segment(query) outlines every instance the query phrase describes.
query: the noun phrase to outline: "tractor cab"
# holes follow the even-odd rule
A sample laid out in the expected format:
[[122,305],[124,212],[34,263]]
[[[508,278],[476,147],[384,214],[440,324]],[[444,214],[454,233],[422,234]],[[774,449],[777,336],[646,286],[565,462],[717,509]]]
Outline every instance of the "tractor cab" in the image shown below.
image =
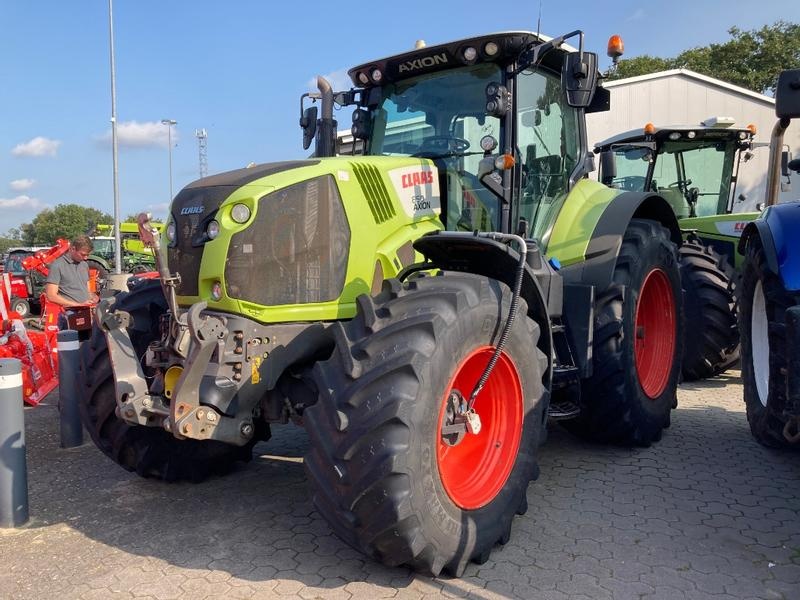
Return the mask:
[[[334,96],[339,105],[356,105],[352,118],[353,148],[368,156],[406,156],[432,159],[437,168],[443,208],[441,218],[447,230],[523,232],[528,236],[541,239],[550,229],[572,185],[591,170],[591,160],[586,150],[583,111],[607,109],[609,99],[604,89],[597,90],[597,55],[570,48],[563,40],[583,33],[576,32],[555,39],[528,32],[510,32],[487,35],[429,47],[420,41],[413,51],[359,65],[348,72],[356,88]],[[410,187],[426,183],[409,179],[400,185]]]
[[737,127],[731,118],[713,117],[697,125],[655,126],[650,122],[642,128],[619,134],[596,145],[595,152],[601,154],[599,180],[607,185],[629,191],[656,192],[668,201],[679,219],[728,214],[733,211],[739,165],[751,158],[756,126]]

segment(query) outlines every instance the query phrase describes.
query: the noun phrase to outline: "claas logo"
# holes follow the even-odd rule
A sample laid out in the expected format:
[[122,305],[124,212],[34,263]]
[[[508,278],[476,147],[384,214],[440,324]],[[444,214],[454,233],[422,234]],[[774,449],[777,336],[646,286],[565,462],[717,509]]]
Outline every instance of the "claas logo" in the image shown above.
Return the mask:
[[433,171],[418,171],[418,172],[403,174],[401,180],[403,189],[414,186],[432,184],[433,182]]

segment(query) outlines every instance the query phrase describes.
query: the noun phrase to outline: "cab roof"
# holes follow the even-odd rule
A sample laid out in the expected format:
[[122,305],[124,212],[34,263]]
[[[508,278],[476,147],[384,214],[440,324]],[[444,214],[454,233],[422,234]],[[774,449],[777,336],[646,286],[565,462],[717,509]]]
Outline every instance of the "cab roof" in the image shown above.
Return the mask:
[[[426,46],[361,64],[349,70],[348,74],[356,87],[370,87],[404,79],[426,73],[484,62],[495,62],[503,66],[512,63],[527,46],[537,45],[553,39],[549,36],[528,31],[506,31],[471,37],[431,46]],[[565,43],[558,48],[546,53],[541,62],[551,68],[560,69],[564,54],[577,50],[573,47]],[[464,51],[468,48],[476,49],[475,57],[470,59],[465,58]],[[380,79],[376,79],[372,76],[376,70],[380,72]],[[498,49],[491,54],[491,42]]]
[[[658,142],[664,142],[672,132],[677,132],[683,134],[694,132],[695,138],[706,139],[746,139],[754,135],[749,128],[736,126],[735,124],[709,124],[705,122],[697,125],[672,125],[654,126],[654,133],[647,134],[644,127],[630,130],[616,135],[595,144],[595,151],[600,151],[612,145],[640,142],[654,139]],[[686,138],[682,134],[681,139]],[[744,137],[740,136],[744,132]]]

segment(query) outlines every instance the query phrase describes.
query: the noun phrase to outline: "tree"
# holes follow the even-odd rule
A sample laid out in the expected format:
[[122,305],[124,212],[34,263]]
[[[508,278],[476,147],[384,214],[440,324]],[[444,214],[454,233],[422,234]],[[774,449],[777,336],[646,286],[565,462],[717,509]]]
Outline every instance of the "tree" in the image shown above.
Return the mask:
[[779,20],[774,25],[748,31],[733,27],[728,30],[731,39],[726,42],[688,49],[682,52],[676,58],[662,58],[645,55],[619,61],[618,68],[608,75],[612,79],[636,76],[674,68],[686,68],[761,93],[774,92],[780,70],[800,67],[800,25]]
[[97,224],[110,224],[114,222],[112,217],[96,209],[75,204],[59,204],[53,209],[45,209],[36,216],[30,224],[23,224],[20,228],[25,245],[51,245],[59,238],[70,239],[78,235],[92,233]]
[[619,61],[616,69],[609,74],[608,78],[613,79],[628,78],[671,69],[675,68],[674,59],[668,59],[646,55],[642,55],[628,59],[623,59]]
[[6,253],[9,248],[22,245],[22,241],[19,239],[14,239],[16,238],[2,236],[0,239],[0,255]]

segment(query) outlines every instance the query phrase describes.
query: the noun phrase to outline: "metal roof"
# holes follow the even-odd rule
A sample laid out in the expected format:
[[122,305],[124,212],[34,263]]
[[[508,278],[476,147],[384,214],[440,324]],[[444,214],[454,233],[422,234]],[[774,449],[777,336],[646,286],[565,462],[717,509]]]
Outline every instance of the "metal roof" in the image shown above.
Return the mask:
[[610,81],[604,81],[602,85],[606,88],[612,88],[645,81],[676,76],[683,76],[688,78],[697,80],[710,85],[740,94],[773,106],[775,102],[773,98],[727,82],[683,68],[678,68],[644,75]]

